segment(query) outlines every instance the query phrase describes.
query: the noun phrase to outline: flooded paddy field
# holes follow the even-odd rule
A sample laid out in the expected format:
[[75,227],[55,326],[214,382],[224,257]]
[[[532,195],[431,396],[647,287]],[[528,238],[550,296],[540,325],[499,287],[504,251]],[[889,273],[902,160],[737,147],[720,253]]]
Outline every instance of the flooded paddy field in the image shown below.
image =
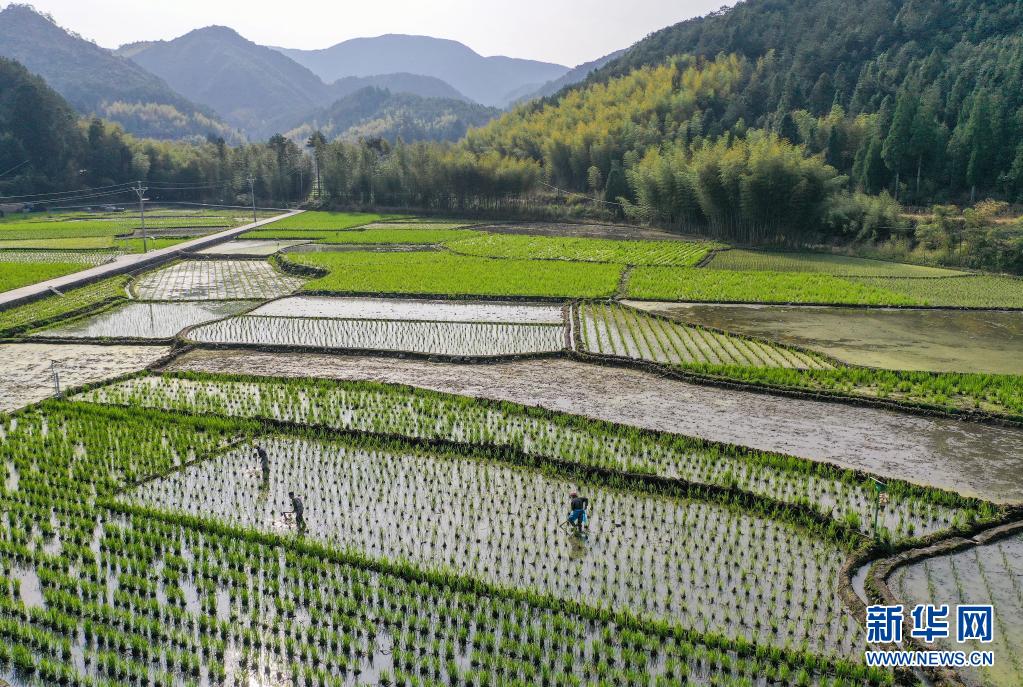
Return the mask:
[[212,302],[162,302],[128,303],[83,319],[36,332],[35,336],[52,338],[111,339],[170,339],[187,327],[237,314],[256,305],[257,301],[231,301],[222,303]]
[[262,256],[267,257],[288,248],[296,247],[307,242],[301,240],[247,239],[239,239],[223,243],[197,251],[197,255],[230,256],[240,255],[245,256]]
[[558,305],[479,301],[475,302],[386,298],[345,298],[306,296],[298,296],[278,300],[257,308],[252,314],[259,316],[428,321],[439,322],[475,322],[533,324],[564,324],[563,308]]
[[[845,612],[835,590],[844,552],[793,527],[721,506],[571,482],[565,479],[483,461],[419,453],[362,450],[342,444],[276,437],[264,441],[273,469],[264,483],[249,445],[140,486],[122,497],[133,503],[271,531],[293,532],[289,491],[304,496],[306,535],[340,549],[355,549],[373,557],[407,560],[428,567],[469,570],[490,581],[540,591],[606,608],[627,608],[646,615],[668,618],[699,630],[741,635],[784,646],[808,641],[814,652],[850,655],[861,645],[855,622]],[[581,542],[558,526],[565,520],[564,498],[577,487],[600,506],[589,527],[589,540]],[[733,589],[738,579],[748,580],[747,592]]]
[[279,272],[267,262],[260,260],[195,260],[182,262],[146,274],[139,278],[133,286],[133,292],[139,299],[147,300],[187,301],[196,300],[268,299],[290,294],[302,285],[304,279]]
[[899,600],[911,606],[918,604],[950,605],[949,626],[955,640],[956,604],[992,604],[994,615],[992,644],[971,641],[966,647],[947,640],[938,640],[937,649],[993,650],[995,657],[995,666],[963,670],[963,675],[970,686],[1014,687],[1023,684],[1023,534],[951,554],[927,559],[895,570],[888,580],[889,587]]
[[630,306],[693,324],[717,328],[744,335],[761,337],[822,352],[847,363],[893,369],[972,372],[1006,374],[1023,374],[1023,312],[895,309],[867,309],[802,306],[775,306],[715,305],[626,301]]
[[425,361],[288,353],[267,354],[249,351],[193,351],[175,360],[168,369],[257,375],[336,378],[412,385],[445,392],[539,406],[611,421],[825,461],[997,501],[1023,503],[1023,430],[926,417],[843,404],[788,398],[686,383],[635,370],[598,366],[562,359],[518,361],[471,367]]
[[663,318],[651,317],[632,309],[606,303],[581,303],[578,308],[583,349],[589,352],[672,365],[691,363],[801,369],[832,369],[832,364],[822,357],[802,351],[697,327],[683,325]]
[[[77,401],[264,420],[277,420],[349,432],[353,431],[513,450],[569,464],[647,475],[718,487],[735,488],[790,505],[804,504],[824,517],[840,521],[864,534],[873,534],[874,483],[867,478],[850,476],[840,469],[826,468],[809,475],[798,469],[801,461],[787,457],[754,454],[754,458],[729,448],[711,449],[686,437],[664,437],[635,433],[632,427],[603,425],[572,416],[554,415],[542,420],[514,407],[476,404],[461,396],[437,395],[410,397],[404,388],[362,384],[315,384],[306,380],[285,384],[275,381],[196,380],[152,375],[106,386],[75,396]],[[971,518],[982,517],[978,503],[934,498],[931,492],[893,483],[890,503],[878,508],[878,523],[894,541],[946,530]]]
[[558,352],[565,347],[565,328],[561,325],[531,325],[479,322],[435,322],[363,319],[309,319],[298,317],[243,316],[198,327],[190,332],[189,340],[201,343],[349,350],[369,350],[463,357],[503,356]]
[[142,369],[168,354],[169,348],[162,346],[129,346],[63,345],[35,343],[0,344],[0,412],[7,412],[54,395],[51,361],[56,362],[62,389],[112,378]]

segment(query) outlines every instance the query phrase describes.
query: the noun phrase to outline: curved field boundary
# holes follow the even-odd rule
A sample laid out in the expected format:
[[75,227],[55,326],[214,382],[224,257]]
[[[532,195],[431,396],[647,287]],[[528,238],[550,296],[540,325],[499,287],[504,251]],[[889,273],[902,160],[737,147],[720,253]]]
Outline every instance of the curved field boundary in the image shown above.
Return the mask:
[[1023,427],[1023,416],[1002,415],[980,411],[949,408],[922,403],[859,396],[824,390],[810,390],[792,387],[746,382],[674,368],[662,364],[622,357],[591,353],[576,349],[566,354],[577,361],[603,365],[632,368],[674,380],[724,388],[810,400],[856,405],[932,417],[943,417],[961,420],[1016,428]]
[[[628,300],[639,300],[656,303],[689,303],[701,305],[745,305],[799,307],[819,307],[861,309],[922,310],[967,311],[1005,311],[1014,312],[1023,311],[1023,307],[1008,306],[1002,307],[987,307],[935,305],[896,305],[812,302],[776,302],[732,300],[698,301],[673,299],[641,298],[629,295]],[[958,279],[964,277],[940,277],[936,278],[920,278],[929,280],[938,279]],[[974,277],[978,275],[963,275],[967,277]],[[875,278],[873,277],[853,277],[857,278]]]
[[[766,338],[733,333],[723,329],[687,323],[665,315],[644,311],[615,301],[603,302],[613,308],[619,308],[640,319],[650,319],[673,326],[708,332],[741,341],[754,343],[769,348],[790,351],[808,359],[821,362],[831,367],[847,366],[846,364],[829,355],[794,345],[773,341]],[[591,349],[584,345],[582,334],[584,327],[581,304],[586,303],[601,303],[601,301],[577,301],[572,308],[574,325],[579,337],[573,349],[593,353]],[[596,351],[597,355],[614,355],[604,352]],[[645,358],[627,358],[623,356],[614,356],[629,359],[649,360]],[[774,365],[762,365],[761,367],[778,367]]]
[[[888,606],[902,603],[891,590],[887,580],[897,569],[926,559],[947,555],[993,542],[1023,532],[1023,507],[1013,507],[995,523],[976,525],[959,532],[948,532],[923,538],[922,542],[915,546],[896,547],[894,554],[890,551],[881,551],[874,547],[862,550],[849,557],[839,574],[840,593],[848,609],[861,624],[865,623],[866,605],[852,587],[852,571],[870,564],[865,583],[865,591],[871,600]],[[961,677],[952,668],[935,668],[922,671],[940,687],[967,687]],[[912,650],[927,651],[932,649],[911,636],[912,621],[907,615],[904,619],[904,643]]]

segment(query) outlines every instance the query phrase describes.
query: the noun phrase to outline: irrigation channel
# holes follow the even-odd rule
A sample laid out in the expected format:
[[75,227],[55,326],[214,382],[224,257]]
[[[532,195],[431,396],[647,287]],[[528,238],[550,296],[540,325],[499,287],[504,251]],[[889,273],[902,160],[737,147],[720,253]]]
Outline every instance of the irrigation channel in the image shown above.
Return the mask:
[[564,359],[528,360],[469,366],[414,360],[278,352],[197,350],[184,354],[169,365],[168,370],[378,381],[538,406],[610,421],[820,460],[983,497],[998,502],[1023,502],[1023,430],[983,425],[936,417],[932,418],[842,404],[781,397],[687,383],[636,370],[597,366]]

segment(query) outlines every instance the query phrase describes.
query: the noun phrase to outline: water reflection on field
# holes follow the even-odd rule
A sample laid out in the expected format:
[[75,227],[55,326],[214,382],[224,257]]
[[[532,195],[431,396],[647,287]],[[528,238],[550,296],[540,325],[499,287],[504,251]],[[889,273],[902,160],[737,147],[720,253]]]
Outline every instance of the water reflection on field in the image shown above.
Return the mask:
[[715,305],[629,301],[629,305],[692,323],[810,348],[830,355],[847,363],[895,369],[1023,374],[1023,312],[994,311],[915,310],[789,306]]

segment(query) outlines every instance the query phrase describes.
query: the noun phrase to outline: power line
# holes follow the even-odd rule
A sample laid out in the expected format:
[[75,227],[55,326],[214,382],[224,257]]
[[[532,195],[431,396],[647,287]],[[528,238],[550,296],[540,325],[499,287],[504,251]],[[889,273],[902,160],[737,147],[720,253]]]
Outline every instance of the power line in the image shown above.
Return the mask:
[[[59,191],[35,194],[27,194],[11,196],[2,196],[0,199],[7,201],[29,199],[35,198],[40,200],[34,202],[46,202],[47,198],[42,198],[42,196],[65,196],[84,193],[89,193],[95,191],[101,191],[107,189],[120,188],[125,191],[130,189],[130,181],[125,183],[115,184],[71,191]],[[48,199],[57,201],[65,199],[61,197],[54,197]]]
[[30,160],[24,160],[24,161],[5,171],[0,173],[0,177],[4,176],[12,172],[30,162]]

